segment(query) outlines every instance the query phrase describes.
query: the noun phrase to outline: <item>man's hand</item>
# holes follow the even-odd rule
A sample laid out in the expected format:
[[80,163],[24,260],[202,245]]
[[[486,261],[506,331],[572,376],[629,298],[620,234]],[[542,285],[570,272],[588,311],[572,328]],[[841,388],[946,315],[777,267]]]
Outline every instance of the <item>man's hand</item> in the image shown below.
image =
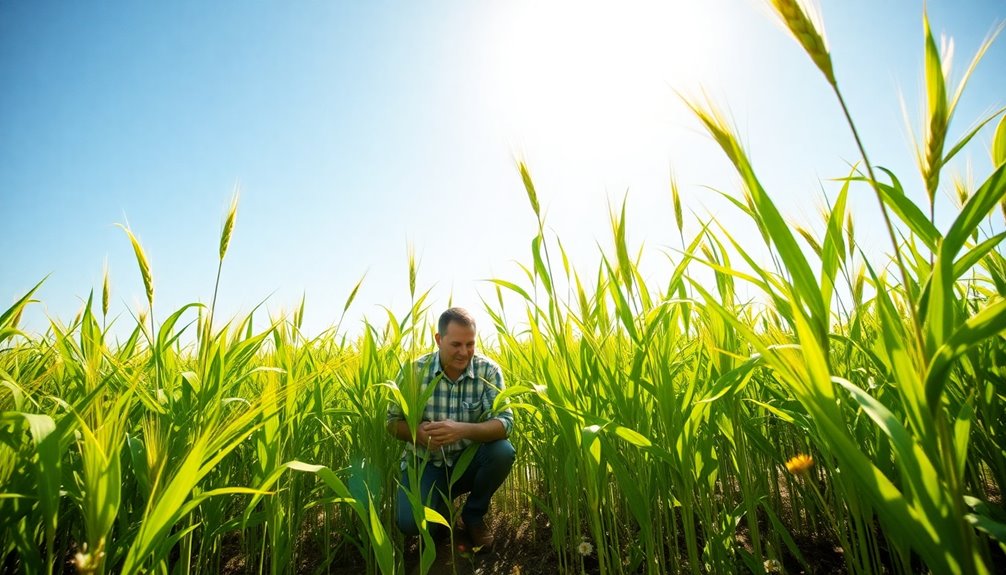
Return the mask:
[[[488,442],[507,437],[505,428],[500,420],[493,419],[478,423],[465,423],[452,420],[446,420],[434,422],[425,421],[420,424],[416,431],[415,445],[425,447],[431,451],[439,450],[443,446],[465,439],[477,442]],[[400,440],[411,443],[413,439],[407,423],[403,420],[392,420],[387,427],[389,433]]]
[[435,451],[440,449],[444,444],[436,439],[428,432],[427,427],[433,422],[426,421],[422,421],[417,429],[415,445],[424,447],[430,451]]
[[426,445],[428,449],[433,450],[438,449],[442,446],[456,442],[461,440],[467,438],[469,424],[449,420],[445,420],[432,422],[424,422],[420,425],[417,435],[420,445]]

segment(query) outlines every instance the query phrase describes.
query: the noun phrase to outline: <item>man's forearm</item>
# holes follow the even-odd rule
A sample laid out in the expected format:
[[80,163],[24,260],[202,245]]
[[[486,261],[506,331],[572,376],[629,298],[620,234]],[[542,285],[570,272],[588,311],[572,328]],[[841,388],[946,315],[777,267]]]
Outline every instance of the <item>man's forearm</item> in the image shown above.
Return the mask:
[[468,424],[469,426],[467,434],[467,439],[477,442],[485,443],[501,439],[505,439],[507,435],[505,427],[501,421],[497,419],[491,419],[484,422]]
[[447,420],[439,422],[427,422],[421,423],[414,441],[407,423],[403,420],[392,420],[387,427],[388,432],[399,440],[429,447],[433,441],[435,446],[444,445],[455,442],[461,439],[484,443],[506,438],[507,434],[505,425],[499,419],[493,419],[478,423],[464,423]]
[[390,434],[400,440],[409,443],[415,443],[409,429],[407,422],[404,420],[392,420],[387,425],[387,429]]

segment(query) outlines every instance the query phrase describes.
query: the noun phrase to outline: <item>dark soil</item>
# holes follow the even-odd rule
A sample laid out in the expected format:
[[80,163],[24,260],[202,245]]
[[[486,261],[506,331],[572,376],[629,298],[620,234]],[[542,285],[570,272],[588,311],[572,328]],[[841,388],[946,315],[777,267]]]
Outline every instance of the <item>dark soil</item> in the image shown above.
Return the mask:
[[[540,513],[533,517],[519,517],[511,516],[490,518],[490,526],[496,542],[490,547],[474,550],[462,532],[457,533],[454,541],[446,540],[436,545],[436,559],[429,573],[433,575],[551,575],[559,572],[560,559],[551,542],[551,527],[546,516]],[[366,562],[356,547],[347,541],[335,541],[327,551],[317,538],[301,537],[298,542],[296,567],[289,572],[310,574],[359,575],[366,573]],[[823,534],[804,534],[793,532],[793,540],[806,562],[806,566],[784,549],[784,555],[778,558],[786,574],[846,574],[844,551],[833,538]],[[223,540],[219,563],[223,575],[241,575],[252,572],[253,561],[246,561],[239,538],[236,534]],[[404,574],[411,575],[420,573],[419,537],[406,537],[396,549],[403,549]],[[998,547],[989,549],[994,573],[1006,575],[1006,554]],[[743,521],[735,535],[735,544],[748,551],[753,552]],[[596,555],[584,556],[582,566],[584,575],[596,575],[599,571]],[[925,569],[915,556],[911,568],[913,572],[926,573]],[[685,555],[684,540],[668,542],[669,547],[678,546],[681,557]],[[771,528],[763,516],[758,518],[759,528],[766,534]],[[746,565],[738,564],[735,571],[739,573],[749,572]],[[882,548],[884,547],[882,529],[877,524]],[[788,496],[784,495],[784,504],[788,503]],[[699,533],[700,546],[703,538]],[[326,564],[326,557],[332,561]]]
[[[462,575],[536,575],[553,574],[557,572],[557,559],[550,543],[548,532],[540,531],[537,538],[526,525],[513,529],[496,520],[493,530],[496,541],[491,546],[474,550],[470,542],[463,532],[458,534],[453,542],[447,540],[437,546],[437,559],[430,571],[431,575],[451,574]],[[405,573],[411,575],[420,573],[418,538],[412,538],[405,551]]]
[[[551,536],[547,519],[542,515],[533,519],[528,518],[513,525],[513,517],[505,521],[499,518],[490,521],[495,540],[493,546],[472,551],[469,541],[460,533],[454,541],[446,540],[436,544],[437,557],[429,573],[435,575],[552,575],[558,572],[559,558],[551,543]],[[302,540],[296,572],[308,574],[325,573],[336,575],[361,575],[366,572],[366,564],[354,546],[345,544],[327,553],[315,543]],[[840,574],[845,572],[842,549],[824,538],[794,537],[797,544],[814,573]],[[249,566],[240,554],[240,544],[224,545],[222,561],[223,575],[240,575],[246,573]],[[404,574],[418,575],[420,571],[419,537],[406,537],[404,541]],[[794,557],[785,556],[781,558],[786,574],[807,573]],[[595,556],[586,556],[583,563],[584,574],[591,575],[599,572]],[[323,565],[324,556],[337,557],[330,565]],[[747,568],[738,564],[737,572],[745,572]],[[744,546],[743,535],[739,534],[738,544]]]

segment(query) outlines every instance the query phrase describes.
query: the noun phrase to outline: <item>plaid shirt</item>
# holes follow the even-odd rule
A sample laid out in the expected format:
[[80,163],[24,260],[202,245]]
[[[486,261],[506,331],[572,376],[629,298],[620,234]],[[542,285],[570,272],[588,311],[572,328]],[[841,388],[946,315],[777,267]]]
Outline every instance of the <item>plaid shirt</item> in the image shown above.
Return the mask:
[[[493,414],[493,404],[498,394],[505,389],[502,370],[495,362],[481,355],[474,355],[465,370],[456,381],[452,381],[442,372],[438,350],[418,358],[415,366],[423,376],[422,385],[423,390],[440,375],[437,387],[424,408],[422,421],[439,421],[449,419],[460,422],[475,423],[495,419],[501,421],[508,437],[513,427],[513,413],[509,407]],[[452,467],[460,455],[473,441],[463,439],[431,452],[424,447],[407,443],[402,455],[403,470],[414,450],[421,457],[439,468],[445,461]],[[398,403],[391,402],[388,409],[387,422],[405,419]],[[399,385],[403,376],[399,375]]]

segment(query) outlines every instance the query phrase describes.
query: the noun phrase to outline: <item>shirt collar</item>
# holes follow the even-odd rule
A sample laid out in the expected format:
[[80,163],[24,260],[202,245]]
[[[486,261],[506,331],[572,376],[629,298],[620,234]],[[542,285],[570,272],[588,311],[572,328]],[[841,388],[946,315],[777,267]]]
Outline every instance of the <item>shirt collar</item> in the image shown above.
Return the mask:
[[[456,381],[466,378],[474,379],[474,362],[475,358],[474,354],[465,369],[460,375]],[[441,366],[439,350],[434,351],[434,375],[443,373],[445,379],[448,379]]]

